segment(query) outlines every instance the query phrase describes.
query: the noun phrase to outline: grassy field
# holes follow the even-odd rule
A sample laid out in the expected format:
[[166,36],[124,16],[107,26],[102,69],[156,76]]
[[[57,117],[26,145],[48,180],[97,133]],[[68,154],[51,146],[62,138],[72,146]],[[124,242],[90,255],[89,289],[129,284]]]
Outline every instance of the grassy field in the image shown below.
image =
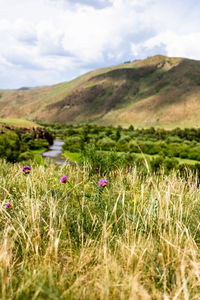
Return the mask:
[[[200,240],[199,215],[200,203],[200,193],[196,183],[196,178],[188,175],[187,181],[175,173],[160,176],[148,175],[144,177],[134,169],[120,169],[110,172],[106,177],[108,183],[104,188],[97,186],[100,179],[98,172],[91,176],[90,166],[75,167],[70,165],[57,166],[47,163],[43,166],[31,165],[32,169],[30,175],[24,175],[22,171],[23,164],[11,164],[1,161],[0,168],[0,244],[0,299],[13,299],[143,299],[200,299],[200,266],[199,262],[200,254],[199,246]],[[69,180],[65,183],[60,183],[60,177],[66,174]],[[11,203],[11,208],[7,207],[7,203]]]
[[[74,162],[78,162],[80,161],[81,153],[76,152],[72,152],[65,150],[63,153],[66,159]],[[181,164],[195,165],[196,164],[200,162],[196,160],[186,159],[176,158],[178,157],[174,158]],[[147,159],[152,160],[150,159],[155,158],[159,156],[157,155],[152,155],[141,153],[134,153],[134,156],[138,158],[145,159]],[[39,152],[37,150],[34,152],[33,150],[30,152],[34,153],[41,153],[45,151],[46,150]],[[108,153],[110,153],[106,151],[104,151],[102,152]],[[123,152],[119,152],[117,153],[123,154]]]
[[[200,162],[196,160],[186,159],[184,159],[175,157],[176,160],[181,164],[185,164],[194,165]],[[159,156],[157,155],[151,155],[140,153],[134,153],[135,156],[139,158],[144,158],[152,160],[150,159],[154,158]]]
[[63,153],[63,154],[65,157],[67,159],[74,162],[78,162],[80,158],[81,154],[81,153],[76,152],[72,152],[65,150]]
[[23,127],[28,128],[37,127],[41,127],[40,125],[30,121],[24,119],[20,119],[4,118],[5,119],[0,118],[0,126],[1,124],[1,123],[5,123],[5,124],[17,127]]

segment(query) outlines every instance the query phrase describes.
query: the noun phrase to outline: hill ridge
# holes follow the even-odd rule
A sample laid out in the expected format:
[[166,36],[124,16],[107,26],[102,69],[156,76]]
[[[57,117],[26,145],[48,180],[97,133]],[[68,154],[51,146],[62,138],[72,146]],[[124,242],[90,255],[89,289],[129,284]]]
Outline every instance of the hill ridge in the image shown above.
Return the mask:
[[92,122],[108,125],[109,124],[127,126],[131,124],[141,127],[150,126],[162,127],[175,126],[185,127],[186,126],[200,126],[200,61],[177,57],[169,57],[161,55],[157,55],[143,60],[137,60],[118,65],[91,71],[68,82],[64,82],[59,84],[26,90],[4,91],[0,91],[0,117],[23,118],[38,122],[57,121],[73,123]]

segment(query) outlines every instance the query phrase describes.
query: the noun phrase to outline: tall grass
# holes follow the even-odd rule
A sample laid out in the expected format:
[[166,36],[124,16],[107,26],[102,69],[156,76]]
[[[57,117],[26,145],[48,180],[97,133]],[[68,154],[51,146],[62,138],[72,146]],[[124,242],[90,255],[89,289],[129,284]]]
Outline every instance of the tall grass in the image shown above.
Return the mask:
[[[90,166],[76,167],[68,165],[62,167],[51,164],[44,166],[33,165],[31,174],[27,176],[22,173],[20,164],[11,164],[1,161],[0,174],[0,299],[7,299],[141,299],[200,299],[200,264],[199,260],[200,224],[199,220],[200,202],[200,193],[194,177],[188,176],[187,182],[176,173],[158,176],[150,175],[144,177],[139,174],[136,169],[120,169],[107,174],[108,185],[102,189],[98,187],[99,174],[91,175]],[[60,184],[60,177],[64,174],[68,175],[68,183]],[[5,206],[9,201],[12,205],[11,210]]]

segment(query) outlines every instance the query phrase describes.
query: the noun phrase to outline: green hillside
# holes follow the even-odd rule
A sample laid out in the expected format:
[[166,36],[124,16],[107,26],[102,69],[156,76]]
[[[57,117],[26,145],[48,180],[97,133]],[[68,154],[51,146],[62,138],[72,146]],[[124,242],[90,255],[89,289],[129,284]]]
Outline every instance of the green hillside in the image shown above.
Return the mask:
[[35,153],[44,152],[49,146],[54,141],[51,135],[44,127],[30,121],[21,119],[0,119],[0,158],[3,158],[11,162],[23,161],[24,160],[33,159]]
[[19,128],[28,128],[26,129],[40,127],[41,129],[42,125],[41,127],[40,125],[30,121],[23,119],[16,119],[6,118],[4,119],[0,118],[0,126],[6,125],[9,126],[13,126]]
[[182,58],[171,58],[158,55],[144,60],[139,60],[107,68],[95,70],[79,77],[72,81],[50,86],[26,90],[4,91],[0,91],[0,117],[21,118],[37,121],[57,121],[73,123],[92,122],[106,125],[110,124],[127,126],[130,124],[143,127],[152,126],[175,127],[200,126],[200,61],[191,60]]

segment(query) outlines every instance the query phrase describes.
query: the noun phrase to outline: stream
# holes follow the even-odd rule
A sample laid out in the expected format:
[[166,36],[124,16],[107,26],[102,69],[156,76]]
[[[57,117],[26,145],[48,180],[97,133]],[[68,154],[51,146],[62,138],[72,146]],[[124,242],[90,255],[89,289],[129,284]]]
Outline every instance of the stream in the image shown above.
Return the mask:
[[62,156],[62,151],[63,153],[62,146],[64,143],[64,141],[58,140],[54,140],[52,145],[49,147],[48,151],[42,153],[42,155],[44,158],[53,159],[56,164],[61,165],[67,162],[64,156]]

